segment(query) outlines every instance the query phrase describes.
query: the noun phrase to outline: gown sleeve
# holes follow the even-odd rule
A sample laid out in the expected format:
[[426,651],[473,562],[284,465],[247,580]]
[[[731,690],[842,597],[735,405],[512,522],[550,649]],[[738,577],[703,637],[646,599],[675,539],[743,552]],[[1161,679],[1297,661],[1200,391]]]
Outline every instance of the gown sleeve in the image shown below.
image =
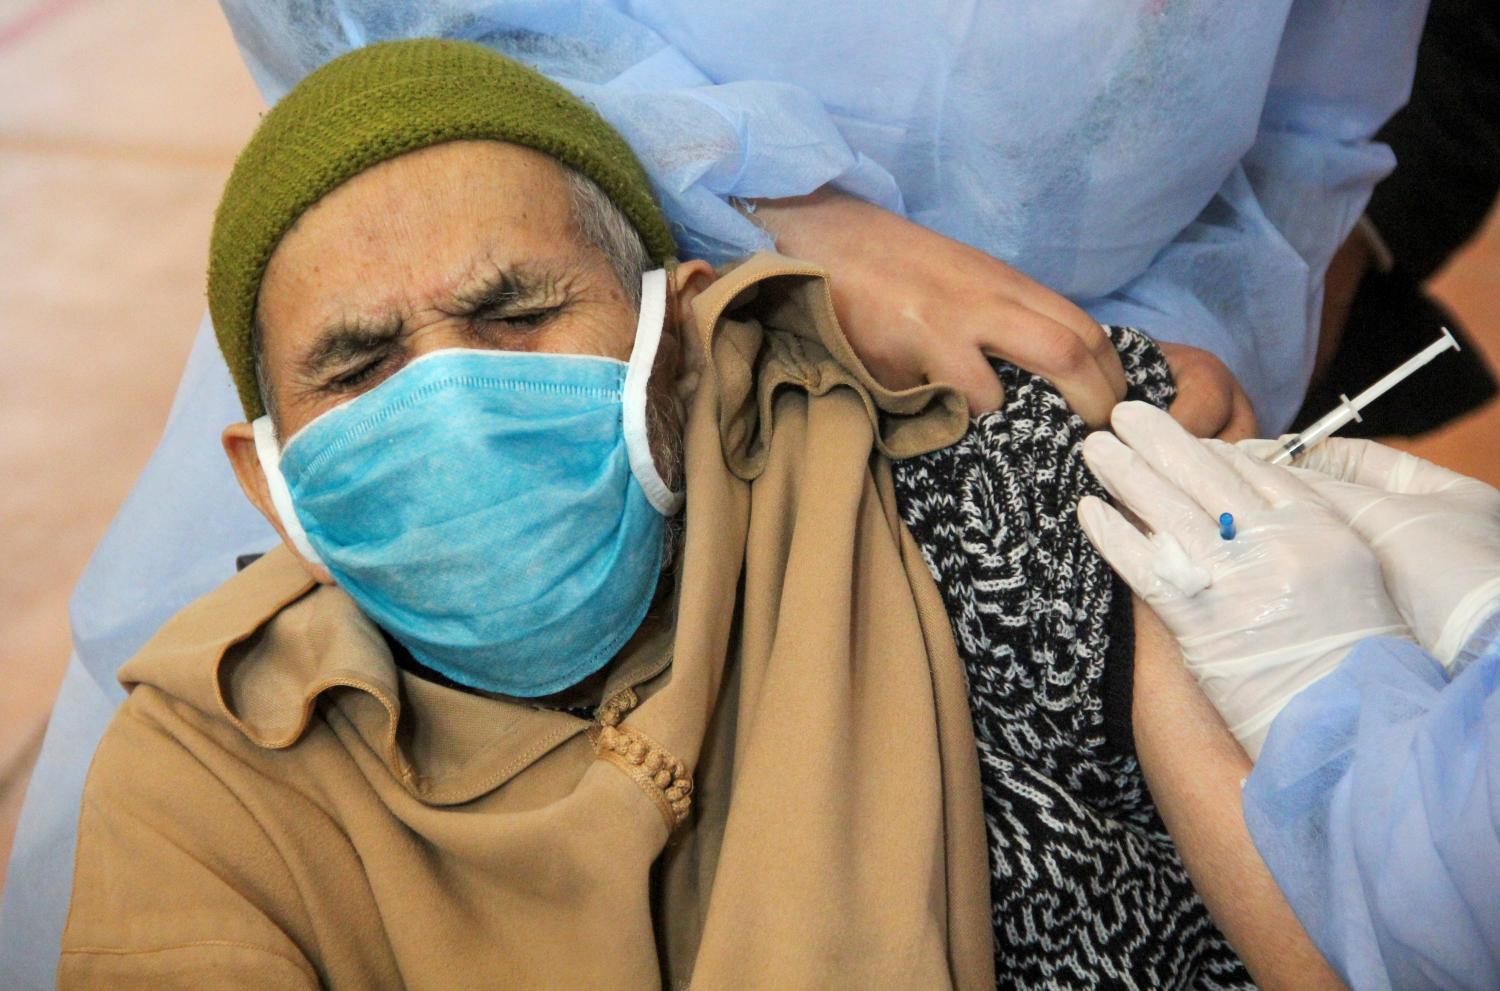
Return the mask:
[[646,169],[684,255],[719,262],[773,247],[770,237],[731,205],[731,198],[779,198],[803,195],[829,184],[895,212],[903,212],[902,196],[892,175],[872,159],[852,149],[819,99],[805,88],[781,82],[746,80],[716,84],[680,50],[618,5],[572,0],[504,3],[394,4],[386,0],[338,0],[324,4],[221,0],[238,44],[263,95],[272,103],[307,73],[343,52],[377,40],[438,35],[476,41],[535,68],[589,102],[630,143]]
[[1489,989],[1500,987],[1500,688],[1500,619],[1497,615],[1468,646],[1475,659],[1450,681],[1435,660],[1411,643],[1383,638],[1364,641],[1333,673],[1302,692],[1278,716],[1243,793],[1245,816],[1254,842],[1315,943],[1355,991],[1370,989]]

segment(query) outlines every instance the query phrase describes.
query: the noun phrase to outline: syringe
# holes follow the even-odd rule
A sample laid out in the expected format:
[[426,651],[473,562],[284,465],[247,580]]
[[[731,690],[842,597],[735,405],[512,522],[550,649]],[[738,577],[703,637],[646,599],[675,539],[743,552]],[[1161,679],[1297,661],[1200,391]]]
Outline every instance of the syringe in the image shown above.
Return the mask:
[[1442,330],[1443,336],[1409,359],[1352,399],[1341,394],[1342,403],[1302,432],[1287,439],[1279,452],[1268,460],[1277,465],[1290,463],[1308,449],[1326,438],[1352,420],[1360,420],[1359,411],[1448,349],[1458,350],[1460,345],[1445,326]]

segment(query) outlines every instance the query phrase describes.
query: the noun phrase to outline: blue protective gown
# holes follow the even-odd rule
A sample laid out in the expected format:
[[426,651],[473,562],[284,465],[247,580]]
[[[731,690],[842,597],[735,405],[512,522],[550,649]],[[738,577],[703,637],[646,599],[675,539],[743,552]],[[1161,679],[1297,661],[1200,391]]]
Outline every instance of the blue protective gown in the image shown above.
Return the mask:
[[1159,338],[1201,346],[1223,357],[1245,387],[1269,436],[1286,427],[1299,404],[1313,361],[1323,270],[1394,158],[1369,137],[1407,99],[1426,0],[1266,0],[1247,4],[1190,0],[929,0],[921,3],[785,0],[709,4],[698,0],[435,0],[421,4],[388,0],[221,0],[261,91],[273,101],[307,72],[350,47],[395,36],[440,35],[477,39],[539,68],[594,103],[640,154],[687,253],[717,259],[769,246],[767,238],[725,199],[800,195],[830,182],[1000,258],[1082,304],[1103,322],[1141,327]]
[[1500,988],[1500,619],[1499,615],[1469,644],[1472,661],[1450,680],[1434,659],[1411,643],[1378,637],[1364,642],[1333,673],[1304,690],[1278,716],[1243,793],[1246,819],[1255,843],[1313,940],[1353,989],[1467,989],[1489,991]]
[[[718,3],[661,0],[222,0],[242,52],[265,96],[273,102],[305,73],[345,50],[378,39],[436,34],[481,40],[542,69],[592,102],[637,148],[686,253],[719,259],[770,245],[725,199],[798,195],[831,183],[976,246],[1079,301],[1101,321],[1139,326],[1159,337],[1211,349],[1225,359],[1253,398],[1264,429],[1279,431],[1296,409],[1312,363],[1323,268],[1393,159],[1369,137],[1406,99],[1426,0],[1268,0],[1256,3],[1206,3],[1195,0],[1076,0],[896,3],[790,0]],[[219,448],[218,431],[241,415],[204,321],[160,447],[96,553],[71,602],[76,649],[23,813],[0,910],[0,987],[49,987],[69,892],[74,830],[83,773],[110,709],[122,698],[114,672],[170,615],[229,576],[236,555],[268,549],[276,537],[241,496]]]

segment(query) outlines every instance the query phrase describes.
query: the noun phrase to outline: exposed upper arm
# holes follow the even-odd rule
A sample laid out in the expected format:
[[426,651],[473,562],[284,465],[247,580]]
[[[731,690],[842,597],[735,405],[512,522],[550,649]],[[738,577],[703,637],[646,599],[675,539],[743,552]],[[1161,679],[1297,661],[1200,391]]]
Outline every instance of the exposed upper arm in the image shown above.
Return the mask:
[[1136,630],[1133,717],[1138,758],[1157,807],[1194,884],[1216,922],[1261,988],[1339,988],[1344,987],[1302,928],[1251,841],[1242,812],[1240,787],[1252,764],[1182,662],[1175,640],[1148,607],[1133,597]]

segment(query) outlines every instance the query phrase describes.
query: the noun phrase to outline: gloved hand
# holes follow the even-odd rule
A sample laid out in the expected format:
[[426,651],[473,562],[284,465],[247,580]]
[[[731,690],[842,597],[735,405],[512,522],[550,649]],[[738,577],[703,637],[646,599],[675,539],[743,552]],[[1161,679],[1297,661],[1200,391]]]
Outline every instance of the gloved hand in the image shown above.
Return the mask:
[[1423,647],[1453,674],[1459,669],[1459,651],[1500,602],[1500,490],[1390,447],[1363,440],[1332,438],[1309,451],[1299,462],[1300,476],[1333,507],[1374,550],[1382,565],[1387,589]]
[[[1374,635],[1411,636],[1386,591],[1375,555],[1341,518],[1290,471],[1267,464],[1225,443],[1195,440],[1162,411],[1142,402],[1117,405],[1110,419],[1116,435],[1095,432],[1082,445],[1086,462],[1117,501],[1151,529],[1149,538],[1104,501],[1090,497],[1080,502],[1079,519],[1091,542],[1177,638],[1186,663],[1245,750],[1254,759],[1275,716],[1292,696],[1334,667],[1358,641]],[[1218,519],[1224,512],[1234,514],[1235,538],[1222,539]]]

